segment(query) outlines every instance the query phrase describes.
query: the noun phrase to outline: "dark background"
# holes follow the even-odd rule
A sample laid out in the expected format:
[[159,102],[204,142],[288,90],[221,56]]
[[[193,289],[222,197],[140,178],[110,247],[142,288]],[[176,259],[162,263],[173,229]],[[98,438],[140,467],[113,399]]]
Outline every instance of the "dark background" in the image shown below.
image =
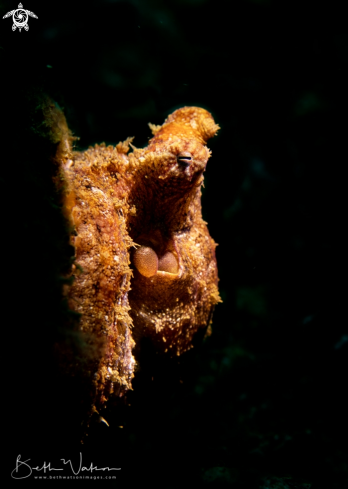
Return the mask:
[[[59,320],[66,314],[59,300],[59,273],[69,259],[64,226],[55,200],[48,161],[50,145],[40,132],[39,94],[48,93],[63,107],[71,130],[80,137],[76,147],[81,150],[97,142],[115,143],[135,135],[134,146],[143,147],[151,135],[147,123],[162,124],[167,115],[181,106],[194,105],[208,109],[222,129],[209,144],[213,154],[208,164],[203,192],[203,215],[216,242],[222,303],[215,308],[212,336],[178,359],[162,358],[146,347],[126,403],[103,412],[111,426],[94,425],[84,449],[87,457],[122,465],[117,484],[128,484],[133,477],[170,488],[182,485],[271,489],[348,487],[347,410],[347,370],[348,336],[346,312],[346,195],[348,38],[346,16],[335,2],[248,0],[225,2],[217,0],[58,2],[24,1],[23,7],[36,13],[38,19],[29,18],[29,32],[12,32],[12,18],[0,20],[1,140],[1,166],[3,286],[2,326],[4,333],[4,354],[3,421],[11,430],[10,464],[0,469],[8,476],[18,452],[42,462],[54,445],[59,448],[59,457],[79,455],[80,447],[68,438],[57,441],[57,433],[66,422],[66,414],[51,408],[48,391],[52,387],[50,346],[59,333]],[[13,0],[0,2],[0,17],[17,6]]]

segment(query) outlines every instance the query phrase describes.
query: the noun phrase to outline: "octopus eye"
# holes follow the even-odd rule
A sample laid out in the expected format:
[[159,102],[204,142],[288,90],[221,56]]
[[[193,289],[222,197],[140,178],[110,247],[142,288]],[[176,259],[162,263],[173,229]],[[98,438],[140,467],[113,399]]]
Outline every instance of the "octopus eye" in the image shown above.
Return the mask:
[[186,152],[182,152],[177,155],[177,162],[182,165],[185,166],[189,166],[193,160],[192,156],[190,153]]

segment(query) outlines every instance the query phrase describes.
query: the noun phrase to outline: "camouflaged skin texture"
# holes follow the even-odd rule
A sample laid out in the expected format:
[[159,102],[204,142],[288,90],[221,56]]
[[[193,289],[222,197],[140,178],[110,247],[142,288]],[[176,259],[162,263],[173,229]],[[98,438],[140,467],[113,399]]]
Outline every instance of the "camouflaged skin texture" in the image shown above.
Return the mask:
[[71,309],[81,314],[79,326],[94,352],[84,366],[92,384],[91,393],[93,406],[99,408],[113,392],[121,397],[131,386],[135,363],[133,349],[143,336],[150,337],[160,351],[177,356],[192,347],[193,337],[197,330],[209,326],[215,304],[219,302],[217,265],[215,255],[215,244],[201,215],[201,187],[205,168],[210,154],[205,142],[219,130],[210,113],[198,107],[184,107],[172,113],[161,127],[149,124],[154,136],[145,149],[136,149],[131,145],[132,137],[116,146],[96,145],[83,152],[72,151],[73,140],[62,112],[51,104],[48,117],[55,119],[59,142],[56,158],[60,170],[56,182],[63,195],[63,208],[71,227],[71,243],[75,248],[75,261],[71,271],[74,281],[65,291]]

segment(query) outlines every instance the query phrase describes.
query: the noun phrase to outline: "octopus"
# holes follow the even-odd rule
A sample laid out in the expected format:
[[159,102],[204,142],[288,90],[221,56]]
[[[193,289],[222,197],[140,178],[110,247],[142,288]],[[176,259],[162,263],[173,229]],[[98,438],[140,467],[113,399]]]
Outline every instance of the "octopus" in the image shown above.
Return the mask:
[[153,136],[147,147],[140,149],[133,146],[131,137],[113,147],[100,144],[80,152],[73,149],[74,138],[68,127],[63,112],[50,100],[45,109],[46,122],[51,126],[57,146],[55,157],[57,172],[54,178],[62,200],[62,207],[70,232],[70,242],[76,252],[70,272],[70,285],[65,286],[64,293],[70,309],[79,315],[78,329],[87,347],[84,360],[67,354],[62,345],[58,346],[59,360],[68,374],[78,376],[81,371],[88,387],[88,405],[91,412],[99,410],[112,395],[122,396],[130,389],[136,363],[136,350],[143,337],[150,338],[158,351],[175,357],[192,348],[192,340],[198,329],[209,331],[214,307],[219,301],[217,263],[215,253],[216,244],[210,235],[201,210],[201,189],[205,169],[211,153],[206,144],[219,128],[208,111],[197,107],[184,107],[173,112],[160,127],[149,123]]

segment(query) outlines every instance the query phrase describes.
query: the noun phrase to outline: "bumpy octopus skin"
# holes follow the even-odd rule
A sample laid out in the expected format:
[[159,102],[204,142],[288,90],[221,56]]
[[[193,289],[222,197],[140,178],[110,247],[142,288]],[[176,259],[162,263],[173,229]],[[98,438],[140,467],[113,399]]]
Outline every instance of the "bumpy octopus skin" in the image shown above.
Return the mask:
[[[92,383],[92,405],[99,408],[113,392],[120,396],[130,388],[135,364],[133,348],[143,336],[150,337],[160,351],[175,355],[179,355],[192,347],[192,339],[197,330],[210,324],[215,303],[219,302],[217,265],[215,255],[215,244],[201,215],[201,187],[205,168],[210,154],[205,142],[219,130],[210,113],[198,107],[184,107],[171,114],[162,126],[149,125],[154,135],[145,149],[136,149],[131,145],[132,137],[114,147],[101,144],[82,152],[72,151],[72,138],[62,112],[52,104],[48,108],[48,117],[59,129],[59,143],[56,158],[60,171],[57,183],[63,194],[64,211],[72,228],[71,243],[75,248],[75,260],[71,273],[75,280],[66,292],[70,309],[81,314],[79,325],[81,331],[93,346],[95,353],[86,364]],[[130,146],[134,150],[128,154]]]

